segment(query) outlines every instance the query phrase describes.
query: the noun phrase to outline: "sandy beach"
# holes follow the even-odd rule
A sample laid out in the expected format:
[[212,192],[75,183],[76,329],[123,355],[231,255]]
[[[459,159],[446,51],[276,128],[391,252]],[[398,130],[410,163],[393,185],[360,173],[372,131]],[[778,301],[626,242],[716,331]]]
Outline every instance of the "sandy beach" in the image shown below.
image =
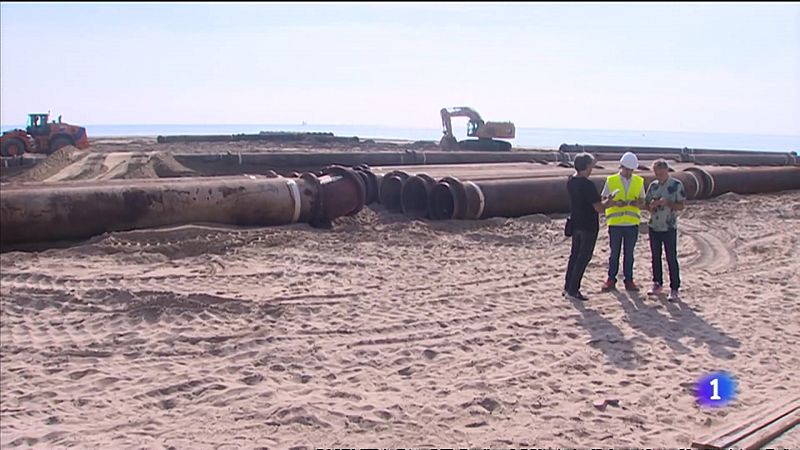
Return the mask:
[[[142,2],[0,2],[0,449],[323,450],[800,449],[800,1],[704,4],[511,2],[454,3],[438,2]],[[608,217],[614,227],[614,253],[630,253],[636,235],[633,289],[621,258],[612,290]],[[663,245],[661,288],[654,284],[649,223]],[[598,209],[599,233],[580,287],[573,285],[589,254]],[[676,213],[680,288],[672,291],[668,258],[675,274]],[[576,247],[567,294],[565,275],[573,243]]]
[[[712,200],[690,202],[681,217],[679,250],[684,288],[681,304],[629,293],[599,293],[608,259],[608,235],[602,231],[583,286],[591,301],[574,305],[560,296],[569,243],[563,235],[563,216],[440,222],[413,221],[374,205],[324,231],[304,225],[250,229],[198,225],[107,234],[78,245],[35,253],[11,252],[0,254],[0,422],[2,447],[159,448],[500,447],[689,447],[693,438],[765,404],[799,393],[800,333],[800,192],[795,192],[746,196],[727,194]],[[707,410],[697,407],[692,390],[698,377],[717,370],[728,370],[740,384],[737,400],[725,409]],[[645,289],[651,276],[647,234],[641,234],[636,253],[636,279]],[[775,442],[788,448],[800,446],[798,429]],[[593,404],[607,400],[613,404],[599,408]]]

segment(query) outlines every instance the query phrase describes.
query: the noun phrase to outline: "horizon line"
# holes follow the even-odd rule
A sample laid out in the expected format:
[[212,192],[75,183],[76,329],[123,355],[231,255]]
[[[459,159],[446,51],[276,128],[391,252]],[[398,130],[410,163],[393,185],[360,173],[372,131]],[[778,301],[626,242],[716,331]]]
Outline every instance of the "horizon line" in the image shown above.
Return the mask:
[[[274,127],[289,126],[293,127],[302,126],[324,127],[328,126],[335,127],[369,127],[399,129],[432,130],[436,129],[441,131],[439,127],[404,126],[392,125],[368,124],[342,124],[322,123],[318,124],[300,123],[285,123],[281,124],[273,123],[93,123],[95,124],[79,125],[84,127],[99,126],[109,127],[114,126],[205,126],[209,127],[216,126],[269,126]],[[800,134],[774,134],[707,131],[648,130],[644,129],[615,129],[593,128],[574,128],[540,127],[521,125],[517,129],[561,130],[570,131],[603,131],[659,133],[731,135],[752,136],[796,137],[800,138]],[[10,127],[24,127],[24,124],[14,124],[8,125],[0,124],[4,133]]]

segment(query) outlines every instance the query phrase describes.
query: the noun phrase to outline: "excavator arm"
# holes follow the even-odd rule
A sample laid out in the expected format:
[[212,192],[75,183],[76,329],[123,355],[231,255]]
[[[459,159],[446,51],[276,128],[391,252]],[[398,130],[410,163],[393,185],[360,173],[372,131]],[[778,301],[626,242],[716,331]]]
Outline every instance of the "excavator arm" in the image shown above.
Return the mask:
[[479,127],[483,125],[484,121],[478,113],[469,107],[457,107],[449,109],[443,107],[440,112],[442,117],[443,133],[446,136],[453,136],[451,117],[468,117],[470,121],[475,123],[475,127]]

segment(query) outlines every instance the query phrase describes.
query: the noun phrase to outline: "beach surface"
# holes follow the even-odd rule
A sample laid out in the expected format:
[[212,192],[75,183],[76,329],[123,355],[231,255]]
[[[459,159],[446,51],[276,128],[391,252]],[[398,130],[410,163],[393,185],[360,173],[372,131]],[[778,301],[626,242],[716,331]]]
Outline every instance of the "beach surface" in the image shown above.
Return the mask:
[[[452,446],[688,446],[692,438],[725,423],[727,417],[800,392],[796,369],[800,364],[796,343],[800,340],[800,237],[800,192],[750,196],[727,195],[714,200],[690,203],[681,220],[680,249],[684,286],[681,304],[624,292],[598,293],[605,274],[608,240],[603,232],[583,286],[591,301],[574,305],[560,296],[569,244],[562,235],[563,219],[545,216],[465,222],[415,222],[374,207],[339,222],[332,230],[316,230],[305,225],[252,229],[193,226],[109,234],[72,247],[35,253],[9,252],[1,255],[0,393],[3,446],[196,448],[263,447],[272,448]],[[728,408],[707,411],[697,407],[692,390],[698,377],[716,370],[727,370],[739,381],[738,399]],[[650,271],[646,234],[637,245],[636,278],[646,287]],[[799,441],[786,436],[789,448]]]
[[[643,228],[636,250],[635,276],[643,292],[599,293],[607,269],[608,235],[602,230],[582,288],[591,300],[575,304],[560,296],[570,243],[563,235],[564,215],[469,221],[414,221],[374,206],[337,221],[330,230],[300,225],[264,228],[243,228],[197,225],[106,234],[70,247],[0,253],[0,442],[3,447],[158,448],[507,447],[688,447],[694,439],[757,409],[800,393],[800,350],[800,191],[748,196],[726,194],[716,199],[689,202],[680,219],[679,254],[683,283],[681,303],[646,296],[651,271],[649,244]],[[698,378],[721,369],[733,374],[739,386],[736,400],[727,408],[698,408],[693,391]],[[797,428],[775,442],[789,449],[800,445]]]

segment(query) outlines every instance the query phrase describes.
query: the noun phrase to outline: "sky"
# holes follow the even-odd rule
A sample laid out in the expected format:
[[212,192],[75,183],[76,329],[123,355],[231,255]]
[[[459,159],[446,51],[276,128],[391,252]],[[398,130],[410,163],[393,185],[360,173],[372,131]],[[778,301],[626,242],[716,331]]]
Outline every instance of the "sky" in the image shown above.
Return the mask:
[[372,3],[286,3],[0,3],[0,125],[24,123],[28,112],[50,111],[75,124],[291,124],[372,125],[438,128],[441,107],[472,106],[487,120],[512,121],[519,127],[800,135],[800,3]]

